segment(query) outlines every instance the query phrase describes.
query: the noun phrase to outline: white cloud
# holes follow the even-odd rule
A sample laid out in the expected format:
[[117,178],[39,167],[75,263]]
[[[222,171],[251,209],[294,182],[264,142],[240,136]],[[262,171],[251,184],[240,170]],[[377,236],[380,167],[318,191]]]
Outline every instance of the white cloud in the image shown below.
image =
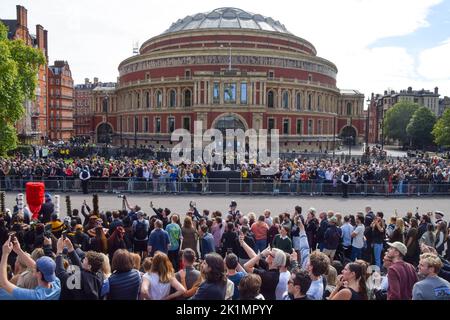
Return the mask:
[[419,56],[419,64],[418,71],[421,75],[427,79],[444,80],[450,80],[450,64],[449,60],[450,54],[450,38],[439,45],[439,46],[422,51]]
[[[68,60],[77,83],[82,82],[85,77],[93,78],[95,75],[104,81],[115,81],[118,74],[117,69],[119,63],[132,54],[132,42],[139,39],[140,45],[146,40],[163,32],[175,21],[188,15],[211,10],[218,7],[231,6],[272,17],[281,22],[293,33],[311,42],[317,49],[318,55],[335,63],[339,69],[338,80],[338,87],[359,89],[367,95],[371,92],[382,92],[388,85],[398,90],[418,82],[418,76],[414,67],[415,61],[404,48],[367,48],[379,39],[410,34],[417,30],[428,26],[427,17],[430,9],[443,0],[339,0],[294,1],[282,0],[249,0],[245,2],[238,0],[181,1],[169,0],[160,1],[136,0],[79,0],[75,2],[67,0],[46,0],[44,6],[42,1],[24,0],[20,3],[28,9],[28,20],[31,31],[38,22],[49,30],[49,54],[51,60],[60,59]],[[14,18],[16,0],[1,0],[0,9],[2,18]],[[435,66],[429,66],[421,60],[420,74],[430,76],[430,82],[435,74],[425,70],[433,70]],[[444,48],[437,53],[424,52],[423,56],[432,55],[441,57]]]

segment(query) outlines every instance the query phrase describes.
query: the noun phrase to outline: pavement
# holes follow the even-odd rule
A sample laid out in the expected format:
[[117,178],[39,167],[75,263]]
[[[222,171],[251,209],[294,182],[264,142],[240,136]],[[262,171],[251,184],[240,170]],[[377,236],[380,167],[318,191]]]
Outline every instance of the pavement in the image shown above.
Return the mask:
[[[130,206],[139,205],[145,213],[152,213],[149,205],[151,200],[155,207],[169,208],[173,212],[183,216],[189,208],[189,201],[195,201],[200,212],[205,209],[227,212],[230,201],[235,200],[238,205],[238,209],[243,213],[253,212],[257,215],[261,214],[265,209],[270,209],[273,215],[285,212],[293,212],[296,205],[301,205],[304,211],[311,207],[319,211],[333,210],[345,214],[354,214],[360,211],[364,211],[365,206],[370,205],[373,211],[382,211],[387,218],[393,215],[396,209],[399,216],[403,216],[408,211],[416,212],[417,206],[420,214],[438,210],[443,212],[448,222],[450,215],[450,197],[421,197],[387,198],[382,196],[378,197],[351,197],[346,199],[336,196],[269,196],[265,195],[255,196],[244,195],[240,196],[206,195],[171,195],[133,194],[127,196]],[[60,217],[66,216],[66,195],[70,196],[72,209],[76,208],[80,209],[84,199],[92,209],[92,195],[85,195],[78,193],[60,193]],[[113,194],[99,194],[99,204],[100,210],[117,210],[122,208],[122,199]],[[14,208],[16,193],[8,192],[6,196],[6,208]]]

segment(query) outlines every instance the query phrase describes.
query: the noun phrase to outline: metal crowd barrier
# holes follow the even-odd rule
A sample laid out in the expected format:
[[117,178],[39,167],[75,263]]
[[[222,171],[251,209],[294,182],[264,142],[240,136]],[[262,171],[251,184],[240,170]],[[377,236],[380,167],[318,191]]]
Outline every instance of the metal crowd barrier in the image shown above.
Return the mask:
[[[134,177],[130,178],[93,178],[89,180],[88,188],[90,193],[113,193],[117,194],[128,193],[142,193],[165,194],[169,193],[186,194],[241,194],[290,195],[309,195],[313,196],[328,195],[342,195],[343,191],[340,183],[335,184],[317,180],[303,181],[277,181],[270,178],[252,179],[213,178],[190,181],[172,181],[168,179],[160,179],[148,180]],[[450,195],[450,183],[420,183],[415,181],[395,185],[371,181],[361,184],[348,184],[348,195],[371,196],[394,196]],[[44,178],[32,177],[28,178],[2,177],[0,181],[0,190],[24,192],[26,183],[30,181],[39,181],[44,182],[46,190],[52,192],[81,192],[81,179],[70,177],[48,177]]]

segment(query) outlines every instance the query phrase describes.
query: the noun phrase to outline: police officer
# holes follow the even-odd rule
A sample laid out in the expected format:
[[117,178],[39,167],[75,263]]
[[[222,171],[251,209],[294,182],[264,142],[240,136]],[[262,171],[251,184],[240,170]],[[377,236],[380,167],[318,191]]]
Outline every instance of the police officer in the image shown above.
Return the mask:
[[90,175],[89,169],[86,165],[83,170],[80,173],[80,178],[82,186],[82,190],[84,194],[88,194],[88,183],[91,176]]
[[343,194],[343,198],[348,198],[348,184],[349,184],[351,180],[350,175],[346,172],[348,171],[344,171],[344,172],[341,177],[342,188]]

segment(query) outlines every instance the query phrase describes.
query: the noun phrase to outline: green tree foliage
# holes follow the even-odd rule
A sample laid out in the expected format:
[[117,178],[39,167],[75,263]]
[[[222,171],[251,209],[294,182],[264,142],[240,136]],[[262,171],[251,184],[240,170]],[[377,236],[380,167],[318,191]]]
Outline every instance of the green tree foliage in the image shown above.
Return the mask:
[[15,123],[21,119],[25,114],[24,101],[34,99],[34,94],[37,84],[37,78],[39,66],[45,64],[45,58],[40,50],[28,46],[21,40],[8,40],[6,27],[0,22],[0,156],[4,156],[8,150],[16,148],[17,140],[17,136],[15,128]]
[[411,139],[414,146],[418,146],[422,148],[429,145],[433,144],[433,137],[431,133],[436,122],[436,118],[430,109],[425,107],[421,107],[415,111],[406,129],[408,135]]
[[417,104],[406,101],[402,101],[397,103],[391,108],[386,112],[384,119],[384,135],[389,138],[396,140],[398,140],[402,143],[409,142],[409,138],[406,129],[415,111],[421,107]]
[[450,147],[450,109],[446,109],[442,116],[436,123],[434,126],[432,133],[433,134],[435,143],[440,146]]

